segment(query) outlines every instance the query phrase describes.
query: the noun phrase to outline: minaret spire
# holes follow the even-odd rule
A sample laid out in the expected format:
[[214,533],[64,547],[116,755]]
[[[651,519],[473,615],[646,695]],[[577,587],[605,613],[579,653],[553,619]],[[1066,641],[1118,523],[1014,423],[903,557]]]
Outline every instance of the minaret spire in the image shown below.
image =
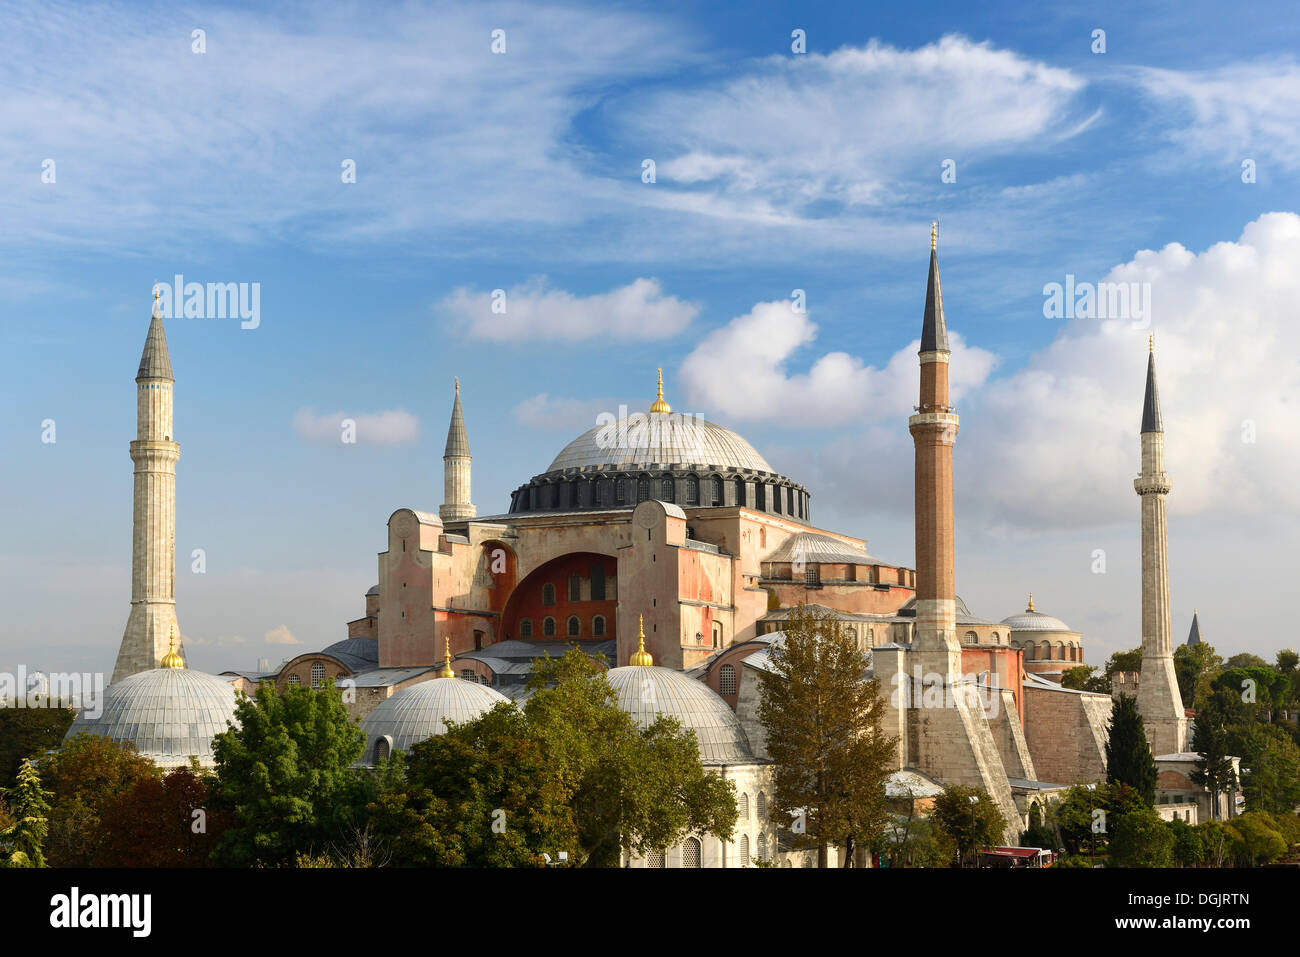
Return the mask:
[[476,508],[471,502],[471,457],[460,397],[458,377],[455,381],[455,394],[444,454],[444,504],[438,510],[443,521],[461,521],[476,517]]
[[131,608],[111,681],[115,682],[137,672],[155,669],[171,653],[170,661],[184,663],[184,648],[172,648],[169,637],[175,625],[175,467],[180,447],[173,439],[173,373],[163,324],[158,290],[155,284],[153,310],[137,374],[137,439],[130,443],[130,455],[134,463],[132,577]]
[[920,350],[921,354],[934,351],[949,352],[949,347],[943,305],[939,269],[937,259],[937,220],[932,224],[931,251],[927,291]]
[[1174,669],[1168,564],[1166,501],[1171,485],[1164,468],[1164,440],[1155,375],[1153,340],[1149,340],[1149,355],[1141,434],[1141,471],[1134,483],[1141,505],[1142,663],[1137,701],[1153,756],[1183,752],[1186,747],[1186,717]]

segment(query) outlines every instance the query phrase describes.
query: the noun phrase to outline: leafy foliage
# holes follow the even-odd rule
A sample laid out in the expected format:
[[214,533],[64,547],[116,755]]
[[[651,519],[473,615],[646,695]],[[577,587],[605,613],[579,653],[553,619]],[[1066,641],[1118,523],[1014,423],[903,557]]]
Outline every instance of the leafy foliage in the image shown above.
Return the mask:
[[1114,704],[1108,737],[1105,747],[1108,784],[1124,783],[1134,789],[1148,807],[1154,804],[1157,779],[1157,768],[1146,737],[1143,720],[1138,710],[1136,698],[1122,694]]
[[75,716],[75,711],[69,708],[53,707],[19,708],[0,708],[0,790],[12,786],[25,761],[32,758],[40,759],[46,752],[59,748],[63,739]]
[[966,864],[980,848],[999,845],[1004,838],[1005,822],[995,801],[982,789],[955,785],[949,787],[936,799],[932,817],[940,829],[951,842],[956,851],[958,866]]
[[174,768],[160,779],[152,776],[140,779],[128,790],[111,799],[102,809],[100,841],[94,855],[94,865],[110,867],[198,867],[206,864],[213,849],[230,821],[230,815],[210,808],[211,778],[192,768]]
[[43,848],[48,832],[47,817],[50,807],[47,801],[47,792],[42,789],[39,774],[34,762],[26,762],[20,767],[15,785],[5,791],[5,797],[12,812],[13,824],[0,832],[0,867],[11,868],[46,867]]
[[885,705],[876,682],[863,680],[869,664],[851,635],[835,618],[800,605],[785,624],[783,642],[769,646],[769,669],[760,674],[761,692],[758,717],[767,732],[767,750],[774,763],[773,818],[797,822],[792,837],[795,846],[818,846],[820,866],[825,867],[830,844],[844,844],[846,861],[851,860],[853,844],[873,844],[886,825],[884,787],[897,741],[882,732]]

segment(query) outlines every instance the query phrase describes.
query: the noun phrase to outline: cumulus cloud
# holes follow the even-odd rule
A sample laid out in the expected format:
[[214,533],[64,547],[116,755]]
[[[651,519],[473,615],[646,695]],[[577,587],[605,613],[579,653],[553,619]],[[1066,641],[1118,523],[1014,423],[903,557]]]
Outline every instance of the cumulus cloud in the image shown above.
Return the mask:
[[698,306],[664,294],[659,280],[643,277],[608,292],[582,296],[549,286],[546,277],[536,277],[502,292],[505,296],[460,287],[440,303],[440,309],[458,329],[473,337],[499,342],[532,342],[550,340],[589,340],[595,337],[626,341],[669,338],[686,328],[698,312]]
[[302,408],[294,415],[293,426],[299,437],[311,442],[334,444],[344,444],[344,436],[354,436],[356,444],[393,445],[417,441],[419,434],[419,421],[417,417],[401,409],[359,414],[340,412],[317,415],[312,408]]
[[1300,64],[1291,58],[1260,62],[1233,64],[1207,71],[1178,71],[1150,68],[1139,71],[1139,81],[1144,92],[1164,112],[1176,111],[1185,114],[1169,134],[1179,145],[1200,154],[1236,164],[1245,158],[1263,159],[1290,170],[1300,169]]
[[[881,368],[868,365],[861,359],[839,350],[814,358],[806,372],[791,372],[787,367],[798,352],[814,342],[818,327],[806,312],[796,312],[791,300],[758,303],[750,311],[707,335],[683,362],[678,374],[693,402],[725,420],[767,420],[792,424],[830,426],[909,414],[917,399],[917,339],[894,354]],[[967,345],[960,335],[950,330],[952,395],[955,401],[984,381],[997,363],[993,353]]]
[[[959,517],[990,527],[1036,530],[1096,527],[1133,521],[1137,506],[1132,481],[1138,470],[1148,334],[1153,332],[1166,442],[1166,468],[1173,485],[1168,501],[1171,515],[1207,515],[1220,522],[1235,517],[1293,513],[1300,508],[1300,444],[1295,443],[1294,411],[1300,401],[1300,324],[1295,321],[1300,296],[1300,215],[1269,212],[1246,226],[1237,240],[1220,242],[1198,254],[1174,242],[1159,250],[1144,250],[1111,270],[1104,281],[1150,283],[1153,311],[1150,330],[1128,320],[1065,320],[1056,339],[1013,373],[972,390],[959,410],[962,420],[956,455]],[[879,462],[908,461],[910,441],[899,429],[870,429],[826,447],[819,459],[831,487],[851,491],[872,466],[882,475],[876,501],[899,504],[909,500],[910,468],[879,470]],[[915,383],[916,363],[908,361],[904,377]],[[954,349],[952,373],[959,376],[963,363]]]
[[827,201],[848,206],[877,204],[898,199],[892,187],[900,170],[935,169],[945,156],[962,162],[1008,150],[1021,151],[1077,134],[1088,124],[1074,102],[1086,83],[1075,73],[955,35],[915,49],[900,49],[874,40],[862,47],[845,47],[828,54],[771,57],[756,61],[712,88],[668,91],[641,103],[621,120],[644,141],[662,144],[658,167],[660,178],[726,195],[760,197],[786,208],[800,209]]
[[287,625],[281,624],[265,633],[264,640],[270,644],[299,645],[303,643],[291,633]]

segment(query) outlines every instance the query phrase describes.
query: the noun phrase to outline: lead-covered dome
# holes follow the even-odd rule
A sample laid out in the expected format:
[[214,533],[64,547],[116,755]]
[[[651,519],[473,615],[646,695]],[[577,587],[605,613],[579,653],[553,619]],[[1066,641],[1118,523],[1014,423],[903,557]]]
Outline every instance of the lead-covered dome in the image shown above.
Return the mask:
[[552,472],[575,468],[603,468],[622,469],[676,465],[772,473],[772,468],[750,443],[732,430],[700,418],[672,413],[646,413],[629,416],[622,426],[618,423],[596,426],[570,442],[555,458],[547,471]]
[[704,684],[674,670],[656,666],[630,665],[609,670],[605,676],[616,692],[618,707],[629,714],[641,728],[649,727],[660,713],[676,718],[684,728],[695,732],[698,741],[701,763],[711,765],[752,763],[754,759],[745,733],[738,719],[727,703]]
[[1007,625],[1012,632],[1050,632],[1073,633],[1073,630],[1060,619],[1046,614],[1037,612],[1034,607],[1033,598],[1031,594],[1026,611],[1003,619],[1002,624]]
[[412,746],[430,737],[444,733],[448,722],[464,723],[478,718],[500,702],[510,703],[504,695],[475,681],[454,677],[439,677],[422,682],[398,692],[375,707],[361,722],[361,727],[367,738],[364,762],[373,764],[395,750],[409,751]]
[[84,733],[102,736],[119,743],[132,742],[140,753],[164,768],[187,766],[193,756],[204,766],[213,766],[212,740],[235,720],[236,694],[232,685],[219,677],[179,667],[167,667],[136,673],[112,684],[106,689],[99,716],[93,718],[83,709],[68,730],[65,741]]

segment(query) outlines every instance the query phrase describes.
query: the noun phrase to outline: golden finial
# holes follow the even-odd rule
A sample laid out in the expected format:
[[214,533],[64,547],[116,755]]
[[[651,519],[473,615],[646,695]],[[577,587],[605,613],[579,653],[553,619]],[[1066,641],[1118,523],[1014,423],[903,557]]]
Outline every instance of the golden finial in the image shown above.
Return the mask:
[[1153,333],[1149,335],[1149,353],[1153,353],[1154,349],[1154,337]]
[[153,289],[155,302],[157,302],[160,297],[159,286],[158,282],[156,281]]
[[932,251],[936,249],[937,245],[937,236],[938,218],[932,222],[931,237],[931,245]]
[[454,678],[455,674],[451,666],[452,657],[450,651],[449,636],[444,638],[445,644],[445,651],[443,667],[439,673],[438,677],[445,678]]
[[652,656],[645,649],[644,642],[645,638],[644,633],[644,615],[640,616],[639,635],[638,637],[639,643],[638,651],[631,656],[629,664],[633,666],[651,666],[654,664]]
[[458,396],[459,390],[459,381],[458,377],[455,377],[455,391]]
[[169,645],[169,651],[162,659],[160,663],[160,667],[166,669],[185,669],[185,664],[181,656],[176,650],[175,646],[176,640],[176,625],[173,619],[170,630]]
[[671,408],[665,400],[663,395],[662,368],[658,368],[658,375],[657,398],[650,408],[650,413],[671,413]]
[[1029,597],[1027,611],[1032,612],[1035,610],[1034,607],[1033,595],[1030,592]]

